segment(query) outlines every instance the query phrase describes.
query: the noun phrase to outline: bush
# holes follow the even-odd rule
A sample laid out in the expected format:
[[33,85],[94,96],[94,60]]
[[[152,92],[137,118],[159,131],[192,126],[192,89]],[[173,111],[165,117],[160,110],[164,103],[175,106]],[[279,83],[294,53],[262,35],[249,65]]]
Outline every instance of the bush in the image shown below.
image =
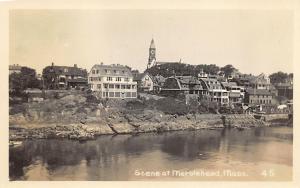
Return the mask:
[[94,97],[96,96],[89,94],[91,95],[87,95],[86,98],[87,99],[86,102],[89,103],[95,103],[99,104],[100,102],[99,98],[98,100],[97,97]]
[[128,101],[126,104],[126,108],[131,110],[134,109],[144,109],[146,106],[143,102],[136,100],[132,101]]
[[169,114],[176,115],[174,114],[181,115],[186,115],[188,112],[188,107],[185,103],[181,101],[178,101],[174,98],[168,97],[166,98],[160,99],[156,101],[156,103],[157,109],[167,114]]
[[218,112],[219,108],[219,104],[218,106],[217,102],[206,100],[202,100],[200,105],[198,109],[200,110],[198,111],[202,111],[206,110],[206,112],[214,113]]

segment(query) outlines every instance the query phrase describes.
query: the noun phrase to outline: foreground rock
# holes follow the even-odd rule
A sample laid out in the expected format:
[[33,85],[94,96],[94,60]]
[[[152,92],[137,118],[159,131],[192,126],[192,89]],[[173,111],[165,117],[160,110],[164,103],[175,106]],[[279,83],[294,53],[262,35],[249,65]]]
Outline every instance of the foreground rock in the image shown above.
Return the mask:
[[110,134],[134,134],[152,132],[158,133],[168,131],[188,130],[211,129],[222,128],[226,127],[241,128],[263,126],[269,125],[262,120],[256,120],[253,116],[240,114],[234,115],[202,114],[173,115],[165,113],[156,109],[152,103],[146,104],[138,100],[130,103],[133,106],[129,106],[126,100],[120,100],[102,101],[91,95],[68,95],[58,99],[47,99],[39,103],[27,103],[17,106],[11,106],[9,119],[10,129],[10,140],[54,138],[65,138],[79,140],[87,140],[94,139],[96,136]]

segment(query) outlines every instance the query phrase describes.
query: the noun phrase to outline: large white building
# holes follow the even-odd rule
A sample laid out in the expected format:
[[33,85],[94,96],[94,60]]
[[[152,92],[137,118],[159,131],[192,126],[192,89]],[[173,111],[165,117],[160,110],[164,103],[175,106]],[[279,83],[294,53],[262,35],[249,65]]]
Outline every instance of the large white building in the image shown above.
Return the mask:
[[206,83],[208,89],[210,101],[214,101],[221,105],[228,105],[229,103],[229,93],[224,87],[217,79],[218,78],[211,76],[206,77],[208,78],[199,78]]
[[88,83],[91,90],[97,92],[103,98],[137,98],[137,83],[133,81],[133,76],[130,70],[126,67],[122,65],[117,64],[109,65],[104,65],[102,62],[101,64],[97,64],[93,66],[88,75]]

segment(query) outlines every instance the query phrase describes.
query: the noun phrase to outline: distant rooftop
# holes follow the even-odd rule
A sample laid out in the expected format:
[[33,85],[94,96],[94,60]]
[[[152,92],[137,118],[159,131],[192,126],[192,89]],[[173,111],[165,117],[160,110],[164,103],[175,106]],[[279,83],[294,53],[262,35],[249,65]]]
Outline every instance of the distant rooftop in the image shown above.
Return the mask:
[[14,65],[9,65],[9,70],[21,70],[22,66],[21,66],[18,64],[12,64]]
[[127,67],[123,65],[117,64],[105,65],[101,63],[102,64],[97,64],[93,66],[90,72],[90,74],[92,70],[99,70],[99,74],[105,76],[122,76],[133,77],[133,76],[130,69]]

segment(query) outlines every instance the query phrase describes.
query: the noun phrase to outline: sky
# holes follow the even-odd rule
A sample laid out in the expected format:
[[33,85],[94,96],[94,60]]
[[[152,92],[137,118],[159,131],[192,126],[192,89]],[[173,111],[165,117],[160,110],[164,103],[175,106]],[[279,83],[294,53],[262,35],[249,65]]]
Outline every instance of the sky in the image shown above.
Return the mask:
[[36,69],[37,73],[41,73],[43,68],[54,62],[55,65],[73,66],[74,64],[89,71],[94,64],[119,64],[126,65],[143,72],[147,65],[150,41],[155,40],[157,61],[177,61],[181,60],[185,63],[194,65],[203,64],[215,64],[220,67],[230,63],[242,73],[251,73],[256,75],[262,73],[270,74],[279,71],[293,73],[293,12],[286,10],[38,10],[18,9],[10,11],[9,24],[10,64],[18,64]]

